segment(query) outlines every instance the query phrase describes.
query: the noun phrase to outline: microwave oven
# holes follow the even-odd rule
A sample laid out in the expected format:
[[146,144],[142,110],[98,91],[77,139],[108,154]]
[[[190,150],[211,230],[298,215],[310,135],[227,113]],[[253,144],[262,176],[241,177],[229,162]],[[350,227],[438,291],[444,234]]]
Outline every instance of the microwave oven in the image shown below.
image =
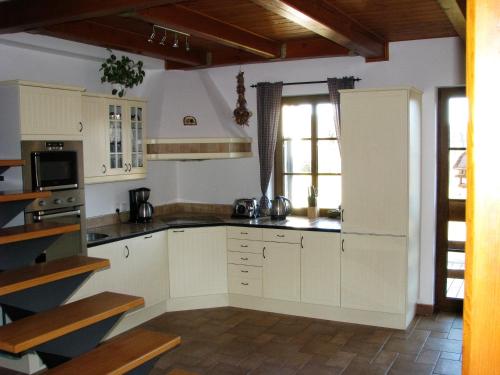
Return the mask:
[[32,189],[36,191],[59,190],[76,189],[83,188],[82,174],[83,170],[81,156],[81,142],[71,141],[23,141],[25,148],[24,157],[26,161],[26,171],[31,182]]

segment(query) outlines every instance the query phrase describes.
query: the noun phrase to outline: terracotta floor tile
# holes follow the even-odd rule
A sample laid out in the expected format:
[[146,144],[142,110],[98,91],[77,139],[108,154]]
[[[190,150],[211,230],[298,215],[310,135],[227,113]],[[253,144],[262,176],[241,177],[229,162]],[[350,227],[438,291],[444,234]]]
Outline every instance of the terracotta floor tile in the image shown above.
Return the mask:
[[443,339],[431,337],[429,337],[424,346],[424,350],[434,350],[450,352],[455,353],[462,353],[462,341],[458,340]]
[[421,351],[416,360],[416,362],[420,363],[431,364],[436,364],[439,358],[441,353],[439,351],[429,350],[424,350],[422,351]]
[[434,373],[438,374],[449,375],[459,375],[462,373],[461,362],[447,359],[439,359],[436,366],[434,370]]
[[438,321],[431,318],[423,317],[425,318],[420,319],[416,327],[417,329],[426,330],[431,330],[437,332],[449,332],[452,326],[453,322],[454,321],[446,320]]
[[428,375],[432,374],[434,366],[433,364],[417,363],[413,361],[409,361],[399,358],[398,357],[392,366],[389,371],[389,374],[400,375],[406,375],[410,374],[415,375]]

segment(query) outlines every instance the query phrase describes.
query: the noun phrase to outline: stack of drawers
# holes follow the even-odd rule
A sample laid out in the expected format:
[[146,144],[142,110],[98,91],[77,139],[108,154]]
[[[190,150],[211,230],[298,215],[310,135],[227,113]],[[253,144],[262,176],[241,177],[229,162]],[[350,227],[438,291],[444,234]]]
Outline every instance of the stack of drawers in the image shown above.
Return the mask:
[[263,237],[263,231],[261,228],[239,227],[227,227],[228,273],[228,284],[229,293],[249,295],[262,297],[262,280],[263,250],[264,246],[262,241]]

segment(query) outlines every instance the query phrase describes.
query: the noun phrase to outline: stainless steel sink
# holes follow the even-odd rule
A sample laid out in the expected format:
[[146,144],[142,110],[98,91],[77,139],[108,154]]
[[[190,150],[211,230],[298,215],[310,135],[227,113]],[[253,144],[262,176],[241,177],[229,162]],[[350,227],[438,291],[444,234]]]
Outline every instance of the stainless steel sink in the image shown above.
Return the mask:
[[109,237],[109,235],[101,233],[92,232],[88,232],[86,235],[86,238],[87,242],[91,242],[103,239]]

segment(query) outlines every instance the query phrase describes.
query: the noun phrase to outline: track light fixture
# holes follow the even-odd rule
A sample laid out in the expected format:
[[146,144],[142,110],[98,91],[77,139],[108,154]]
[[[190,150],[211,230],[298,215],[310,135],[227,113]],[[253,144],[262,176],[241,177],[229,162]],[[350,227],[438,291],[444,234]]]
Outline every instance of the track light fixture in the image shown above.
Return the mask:
[[179,35],[185,37],[185,49],[187,52],[190,51],[190,45],[189,40],[190,34],[186,33],[176,30],[153,24],[152,28],[153,28],[152,32],[148,40],[149,43],[153,43],[156,35],[156,29],[164,30],[164,34],[162,38],[158,43],[163,46],[166,45],[167,36],[167,32],[173,32],[174,36],[172,47],[174,48],[178,48],[180,44],[179,41]]

